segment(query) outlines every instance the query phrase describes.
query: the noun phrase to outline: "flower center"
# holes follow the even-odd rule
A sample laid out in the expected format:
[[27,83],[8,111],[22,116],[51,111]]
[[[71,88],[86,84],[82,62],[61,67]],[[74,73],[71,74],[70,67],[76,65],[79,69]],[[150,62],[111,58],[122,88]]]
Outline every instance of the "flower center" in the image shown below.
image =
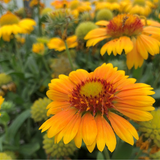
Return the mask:
[[134,0],[133,3],[135,5],[145,6],[145,0]]
[[114,108],[113,101],[113,100],[118,97],[115,96],[116,90],[113,85],[105,80],[101,79],[93,78],[95,79],[89,79],[85,81],[84,81],[80,84],[79,84],[73,89],[72,94],[69,101],[70,101],[71,105],[78,109],[78,110],[82,112],[89,111],[95,116],[95,115],[97,112],[101,112],[103,116],[105,114],[107,115],[109,109]]
[[116,38],[123,36],[136,36],[140,34],[142,32],[143,28],[143,23],[142,25],[141,20],[138,16],[129,14],[121,14],[117,16],[112,19],[107,26],[107,35],[108,33],[111,37]]
[[1,27],[5,25],[18,24],[19,20],[19,18],[15,15],[8,11],[7,13],[1,16],[0,21],[0,25]]

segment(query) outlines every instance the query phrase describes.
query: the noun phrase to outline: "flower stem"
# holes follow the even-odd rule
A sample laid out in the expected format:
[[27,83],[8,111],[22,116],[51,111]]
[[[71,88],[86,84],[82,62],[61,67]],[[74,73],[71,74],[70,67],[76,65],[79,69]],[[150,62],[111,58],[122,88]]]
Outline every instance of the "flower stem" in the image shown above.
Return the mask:
[[72,70],[74,70],[73,64],[71,58],[70,52],[68,48],[68,46],[66,42],[66,40],[64,40],[67,54],[69,61],[69,62],[71,66]]
[[110,157],[108,149],[106,147],[105,145],[105,147],[102,153],[103,153],[105,159],[110,160]]
[[142,152],[141,148],[137,154],[134,159],[136,159],[134,160],[138,159]]
[[39,36],[43,35],[42,34],[41,22],[40,17],[40,0],[38,0],[38,22],[39,32]]
[[[153,88],[156,89],[157,87],[157,85],[160,79],[160,71],[159,73],[156,79],[155,80],[154,85],[153,83]],[[160,66],[159,69],[160,70]]]
[[43,63],[48,73],[51,74],[50,70],[45,60],[44,56],[41,56],[42,58]]

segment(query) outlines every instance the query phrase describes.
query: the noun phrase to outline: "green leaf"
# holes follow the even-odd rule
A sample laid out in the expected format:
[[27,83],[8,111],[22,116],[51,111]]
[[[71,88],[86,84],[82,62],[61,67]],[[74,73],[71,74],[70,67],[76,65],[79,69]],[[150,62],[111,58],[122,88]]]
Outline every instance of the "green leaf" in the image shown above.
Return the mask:
[[123,142],[122,143],[118,143],[120,144],[116,147],[116,149],[113,154],[112,157],[112,159],[130,159],[132,154],[133,146],[130,145],[130,144]]
[[15,135],[20,127],[27,118],[30,117],[30,113],[31,115],[30,110],[31,109],[23,111],[19,116],[16,117],[16,118],[9,127],[8,130],[6,137],[9,142],[12,142],[10,141],[14,140]]
[[19,150],[17,151],[20,153],[26,155],[31,155],[35,152],[40,149],[40,145],[37,141],[37,143],[32,143],[20,146]]
[[155,95],[154,93],[153,98],[158,99],[160,99],[160,88],[159,88],[155,90]]
[[31,55],[30,55],[27,60],[25,67],[28,68],[29,68],[29,70],[33,73],[37,75],[39,74],[39,67],[38,67],[34,57]]
[[97,160],[104,160],[104,156],[103,156],[102,152],[98,152],[97,156]]

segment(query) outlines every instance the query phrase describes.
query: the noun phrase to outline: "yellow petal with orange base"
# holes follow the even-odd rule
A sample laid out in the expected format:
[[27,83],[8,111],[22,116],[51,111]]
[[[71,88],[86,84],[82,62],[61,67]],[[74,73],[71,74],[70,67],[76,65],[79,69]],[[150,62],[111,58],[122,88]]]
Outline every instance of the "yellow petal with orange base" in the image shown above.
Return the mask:
[[93,38],[99,38],[97,37],[107,36],[107,33],[106,28],[97,28],[92,30],[83,38],[86,40]]
[[75,137],[74,136],[74,141],[77,148],[80,148],[82,144],[82,122],[81,122],[77,133]]
[[92,145],[95,141],[97,134],[97,128],[96,123],[94,117],[90,114],[92,113],[87,113],[83,115],[82,120],[82,136],[85,144],[88,145]]
[[107,121],[106,122],[105,118],[98,114],[95,119],[97,124],[97,131],[98,129],[97,135],[96,142],[97,140],[97,145],[98,149],[102,152],[105,146],[105,144],[107,145],[108,149],[112,152],[113,152],[116,146],[116,138],[114,133],[111,127]]
[[132,50],[127,54],[127,60],[126,64],[127,62],[127,67],[130,69],[134,66],[136,70],[138,67],[141,67],[143,63],[144,59],[143,58],[138,52],[136,44],[136,39],[134,37],[132,38],[133,46],[134,46]]
[[74,140],[74,138],[76,135],[78,131],[81,121],[81,114],[77,113],[74,118],[73,121],[70,121],[65,128],[66,128],[66,130],[63,140],[65,144],[69,143],[73,138]]
[[121,55],[123,50],[125,51],[125,55],[126,54],[132,50],[133,48],[133,44],[131,40],[130,39],[130,38],[124,36],[116,39],[114,39],[108,42],[104,45],[103,46],[100,51],[101,55],[103,56],[107,50],[108,55],[110,55],[113,51],[113,53],[116,57],[117,54]]
[[137,140],[139,138],[138,135],[137,131],[135,129],[128,121],[114,113],[110,112],[109,112],[108,116],[109,120],[110,121],[113,128],[116,134],[123,140],[128,143],[132,145],[134,144],[133,138],[134,136]]
[[148,58],[148,52],[152,55],[158,54],[159,53],[159,49],[160,43],[157,39],[150,37],[152,36],[146,36],[148,35],[141,34],[141,35],[137,37],[137,49],[143,58],[146,59]]
[[78,131],[81,120],[81,114],[78,113],[74,115],[62,130],[58,133],[56,134],[58,135],[55,135],[56,140],[54,141],[57,143],[59,143],[63,137],[63,140],[66,145],[67,144],[74,138]]

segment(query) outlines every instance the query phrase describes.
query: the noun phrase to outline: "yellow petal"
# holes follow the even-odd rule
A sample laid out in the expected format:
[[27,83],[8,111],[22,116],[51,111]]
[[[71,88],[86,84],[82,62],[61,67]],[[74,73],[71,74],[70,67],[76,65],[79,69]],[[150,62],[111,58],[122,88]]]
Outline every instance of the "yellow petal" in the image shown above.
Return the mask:
[[109,23],[109,21],[102,20],[95,23],[97,25],[103,26],[107,26]]
[[96,38],[104,36],[108,35],[107,34],[106,28],[97,28],[92,30],[85,36],[85,38],[83,39],[88,40],[86,39]]

